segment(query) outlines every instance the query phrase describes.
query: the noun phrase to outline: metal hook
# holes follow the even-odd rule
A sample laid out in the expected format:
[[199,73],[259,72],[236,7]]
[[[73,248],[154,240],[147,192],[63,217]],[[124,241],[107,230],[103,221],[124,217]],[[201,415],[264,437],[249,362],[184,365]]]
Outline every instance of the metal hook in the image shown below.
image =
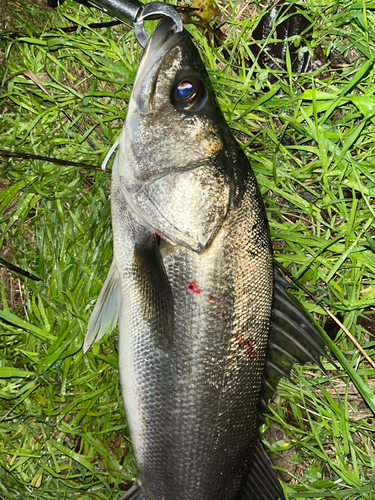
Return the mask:
[[144,27],[144,20],[151,17],[158,16],[165,16],[171,18],[175,25],[175,33],[183,31],[183,26],[181,18],[173,6],[168,4],[165,4],[161,2],[151,2],[153,3],[146,4],[143,9],[138,15],[136,20],[134,23],[134,30],[136,38],[139,44],[144,48],[146,45],[149,39]]

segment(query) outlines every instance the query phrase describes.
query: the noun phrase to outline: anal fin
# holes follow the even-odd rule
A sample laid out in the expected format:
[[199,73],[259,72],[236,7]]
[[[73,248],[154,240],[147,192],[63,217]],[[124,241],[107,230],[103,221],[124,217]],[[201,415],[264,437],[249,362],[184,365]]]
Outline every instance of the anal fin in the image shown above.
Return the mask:
[[119,499],[122,500],[144,500],[144,496],[140,486],[139,485],[137,480],[134,485]]
[[239,494],[235,500],[286,500],[280,483],[273,469],[270,461],[263,447],[260,434],[259,431],[252,449],[252,459],[246,480]]
[[116,264],[112,262],[109,272],[100,294],[89,321],[86,335],[83,347],[84,352],[86,352],[92,343],[99,340],[108,332],[110,333],[117,326],[121,305],[121,287],[120,276]]

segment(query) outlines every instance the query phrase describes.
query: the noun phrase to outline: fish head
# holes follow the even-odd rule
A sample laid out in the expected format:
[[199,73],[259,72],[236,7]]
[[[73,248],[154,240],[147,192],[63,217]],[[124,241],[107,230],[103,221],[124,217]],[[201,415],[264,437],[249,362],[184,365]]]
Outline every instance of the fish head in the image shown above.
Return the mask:
[[138,70],[130,100],[126,119],[120,138],[117,166],[117,173],[126,201],[142,221],[172,244],[181,244],[196,252],[203,252],[210,244],[222,225],[233,199],[235,179],[233,168],[238,147],[227,125],[217,102],[207,73],[197,50],[186,30],[175,33],[171,19],[165,17],[156,28],[147,45]]

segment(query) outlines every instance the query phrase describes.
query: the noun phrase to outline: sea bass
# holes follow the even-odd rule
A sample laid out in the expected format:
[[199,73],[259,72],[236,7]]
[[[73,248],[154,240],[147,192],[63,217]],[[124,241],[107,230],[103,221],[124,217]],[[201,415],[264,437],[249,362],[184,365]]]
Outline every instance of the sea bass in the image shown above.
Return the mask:
[[119,370],[122,393],[139,476],[138,482],[125,498],[151,500],[197,500],[284,499],[283,491],[262,448],[258,429],[261,415],[281,376],[288,375],[294,361],[318,360],[324,349],[324,343],[305,315],[287,294],[279,278],[275,280],[266,213],[254,175],[244,153],[232,135],[215,98],[207,73],[187,31],[176,33],[170,20],[164,17],[151,36],[138,70],[112,170],[111,198],[114,256],[110,271],[90,321],[84,349],[119,322]]

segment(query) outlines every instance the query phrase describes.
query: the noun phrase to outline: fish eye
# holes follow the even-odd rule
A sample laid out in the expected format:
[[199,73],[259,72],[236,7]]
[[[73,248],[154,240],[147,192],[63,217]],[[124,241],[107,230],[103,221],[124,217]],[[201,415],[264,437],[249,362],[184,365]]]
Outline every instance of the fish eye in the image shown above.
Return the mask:
[[178,81],[173,87],[171,94],[171,101],[175,108],[179,109],[183,109],[187,110],[192,109],[199,100],[202,95],[204,88],[203,84],[198,80],[194,77],[190,77],[190,76]]
[[188,99],[193,95],[194,91],[194,85],[189,81],[183,81],[178,85],[176,89],[175,94],[178,99],[182,101]]

